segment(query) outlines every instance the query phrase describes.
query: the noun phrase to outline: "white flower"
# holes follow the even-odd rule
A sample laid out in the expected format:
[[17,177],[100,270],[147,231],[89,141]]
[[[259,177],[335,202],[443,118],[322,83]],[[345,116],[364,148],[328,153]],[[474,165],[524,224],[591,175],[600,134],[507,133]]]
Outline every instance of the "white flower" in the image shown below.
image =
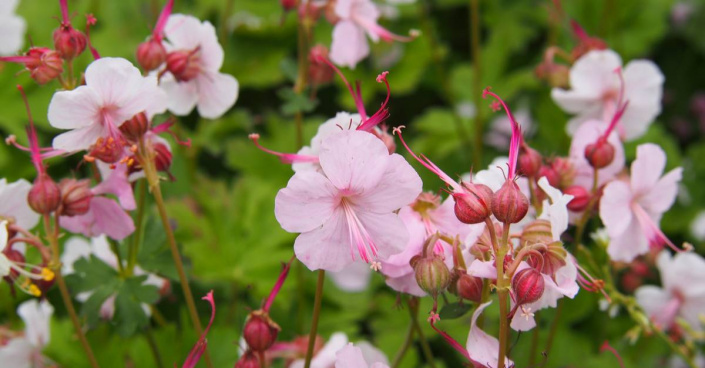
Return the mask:
[[44,348],[50,341],[50,328],[49,323],[55,309],[45,300],[40,302],[35,299],[31,299],[21,304],[18,308],[17,313],[21,317],[25,324],[25,329],[24,336],[12,339],[5,345],[0,348],[0,361],[4,367],[23,368],[43,367],[47,365],[47,359],[41,353]]
[[0,219],[12,220],[17,225],[26,230],[30,230],[35,227],[39,220],[39,215],[30,208],[27,199],[28,194],[31,189],[32,184],[23,179],[8,184],[7,179],[3,178],[0,181]]
[[22,48],[24,41],[24,36],[26,29],[26,23],[24,19],[15,14],[15,10],[17,6],[18,0],[0,0],[0,56],[8,56],[14,54]]

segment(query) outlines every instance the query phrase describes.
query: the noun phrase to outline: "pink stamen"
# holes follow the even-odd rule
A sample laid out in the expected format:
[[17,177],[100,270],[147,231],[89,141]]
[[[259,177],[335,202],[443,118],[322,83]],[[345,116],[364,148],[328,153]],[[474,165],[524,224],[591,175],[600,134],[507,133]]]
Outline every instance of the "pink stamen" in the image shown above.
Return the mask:
[[[375,127],[379,125],[389,117],[389,113],[387,107],[388,103],[390,99],[391,91],[390,86],[387,79],[388,71],[385,71],[377,76],[376,81],[379,83],[384,83],[387,91],[387,95],[379,110],[368,119],[362,118],[362,124],[356,129],[370,132]],[[359,100],[362,100],[361,95]]]
[[100,55],[97,50],[93,47],[90,37],[90,27],[95,25],[97,21],[97,19],[91,14],[87,14],[86,17],[87,21],[86,22],[85,33],[88,47],[91,52],[91,53],[94,58],[94,60],[96,60],[100,59]]
[[24,90],[21,85],[17,85],[17,89],[19,90],[23,100],[25,106],[29,121],[29,125],[26,129],[28,137],[30,151],[31,155],[31,159],[34,166],[38,173],[39,174],[43,174],[47,172],[43,164],[37,136],[36,131],[31,113],[31,110]]
[[[437,233],[439,231],[435,225],[432,221],[426,217],[422,217],[422,221],[426,230],[427,237]],[[439,240],[434,243],[434,249],[433,249],[435,254],[442,254],[444,253],[444,249],[442,244],[440,240]]]
[[646,212],[638,203],[632,203],[632,209],[645,235],[652,246],[660,247],[666,245],[677,253],[689,251],[689,249],[683,249],[679,248],[674,244],[668,238],[654,222],[652,218]]
[[523,140],[520,126],[512,114],[509,108],[503,100],[496,94],[490,91],[491,87],[487,87],[483,92],[483,98],[486,98],[488,95],[496,99],[504,108],[506,113],[510,120],[512,131],[509,152],[509,163],[508,161],[509,169],[507,179],[511,180],[515,177],[519,150],[520,146],[523,142]]
[[295,154],[289,153],[283,153],[271,150],[262,146],[259,142],[259,134],[254,133],[249,135],[249,139],[252,140],[256,147],[265,152],[279,157],[280,161],[287,164],[300,163],[318,163],[320,159],[316,156]]
[[289,262],[283,265],[283,268],[279,276],[262,309],[264,312],[268,312],[276,296],[283,285],[287,277],[292,263],[295,258],[296,257],[292,257]]
[[349,236],[351,247],[351,255],[353,260],[355,259],[353,245],[357,248],[358,253],[363,261],[370,264],[377,255],[377,247],[375,243],[356,214],[354,210],[346,198],[342,198],[341,204],[345,214],[349,231]]
[[403,138],[402,133],[402,128],[406,127],[402,125],[393,129],[393,134],[398,135],[403,145],[410,154],[415,159],[425,167],[436,175],[449,186],[453,188],[454,192],[460,193],[464,192],[460,184],[459,184],[449,176],[445,173],[437,166],[427,158],[423,155],[417,156],[409,147]]
[[447,343],[467,359],[472,362],[472,360],[466,348],[464,347],[446,332],[439,329],[435,326],[435,323],[432,319],[430,322],[431,327],[445,339]]
[[351,95],[353,96],[358,112],[363,120],[366,119],[366,114],[359,87],[359,83],[355,86],[358,87],[357,94],[353,89],[351,85],[340,70],[325,57],[321,55],[315,55],[314,58],[317,61],[322,62],[326,64],[334,70],[343,81],[347,87]]
[[600,352],[608,351],[612,353],[618,360],[620,367],[623,368],[625,367],[622,359],[618,352],[614,348],[610,346],[609,341],[605,340],[600,349]]
[[608,294],[604,290],[604,282],[601,280],[597,280],[593,277],[583,268],[575,261],[574,264],[579,272],[578,272],[576,280],[581,287],[586,290],[594,293],[601,292],[607,301],[611,303],[611,299]]
[[184,141],[179,138],[176,133],[171,130],[171,127],[175,124],[175,120],[169,119],[169,120],[152,128],[151,131],[156,134],[167,133],[173,137],[177,144],[191,148],[191,137]]
[[216,310],[216,308],[212,290],[201,300],[205,300],[210,303],[212,310],[211,316],[208,324],[206,328],[190,352],[185,361],[182,368],[193,368],[197,364],[205,350],[207,346],[207,341],[206,336],[214,321]]
[[173,7],[173,0],[168,0],[161,12],[158,19],[153,32],[153,39],[158,40],[156,41],[161,41],[163,36],[163,32],[168,19],[171,14]]
[[70,22],[68,10],[67,0],[59,0],[62,16],[62,25],[68,25],[72,24]]
[[385,41],[388,42],[396,41],[401,42],[408,42],[412,41],[415,37],[415,35],[411,35],[407,37],[398,35],[391,32],[385,28],[373,21],[369,21],[365,18],[354,17],[353,20],[364,28],[370,33],[375,34]]

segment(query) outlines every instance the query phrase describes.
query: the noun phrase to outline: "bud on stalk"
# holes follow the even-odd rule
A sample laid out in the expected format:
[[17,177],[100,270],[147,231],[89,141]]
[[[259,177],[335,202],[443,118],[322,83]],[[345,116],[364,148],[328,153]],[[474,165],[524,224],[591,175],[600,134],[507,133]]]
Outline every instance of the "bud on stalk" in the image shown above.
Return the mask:
[[149,130],[150,126],[150,122],[145,112],[140,112],[134,116],[130,119],[124,122],[119,128],[120,131],[125,138],[133,142],[138,142],[141,137]]
[[71,60],[81,54],[85,49],[87,45],[87,37],[81,32],[72,27],[70,23],[62,23],[61,26],[54,31],[53,36],[54,44],[55,48],[62,58],[66,60]]
[[600,141],[599,139],[597,143],[590,144],[586,146],[584,151],[584,155],[586,159],[592,167],[596,169],[600,169],[605,167],[611,164],[614,158],[615,153],[615,149],[613,145],[606,141]]
[[455,201],[454,211],[459,221],[468,224],[475,224],[483,222],[491,215],[492,197],[493,194],[491,189],[485,185],[479,184],[468,183],[462,182],[462,186],[464,190],[462,193],[453,192],[452,195]]
[[572,211],[576,212],[580,212],[586,209],[591,199],[591,195],[584,187],[575,185],[569,187],[564,190],[564,194],[573,196],[573,199],[567,204],[567,208]]
[[261,310],[258,310],[251,313],[246,321],[243,334],[245,340],[252,351],[259,352],[265,351],[271,347],[276,340],[278,334],[281,329],[277,324],[270,319],[267,313]]
[[148,72],[156,69],[165,62],[167,55],[166,51],[162,43],[154,38],[151,38],[147,41],[143,42],[138,46],[136,56],[138,64],[143,68],[143,70]]
[[482,293],[484,284],[482,279],[477,277],[466,274],[462,274],[458,279],[456,283],[456,289],[458,296],[464,299],[478,303],[480,303],[482,299]]
[[177,81],[182,82],[186,82],[195,78],[200,72],[200,53],[198,49],[191,51],[184,50],[176,51],[167,54],[166,58],[167,68]]
[[536,269],[529,267],[516,273],[512,281],[512,288],[515,296],[516,306],[536,302],[543,294],[545,285],[543,277]]
[[450,271],[441,257],[434,255],[427,257],[416,255],[410,260],[410,264],[414,270],[415,274],[415,278],[419,287],[434,298],[434,301],[439,294],[446,290],[450,283],[451,279]]
[[30,207],[36,212],[40,214],[49,214],[57,209],[61,203],[61,191],[59,187],[47,173],[41,173],[35,180],[33,185],[28,194],[28,198],[27,199]]
[[505,223],[516,223],[522,220],[528,212],[529,204],[528,198],[523,194],[516,183],[511,180],[507,180],[499,190],[495,192],[492,198],[492,212],[499,221]]
[[63,216],[73,216],[82,215],[88,212],[93,195],[90,189],[90,182],[86,179],[81,180],[71,179],[64,179],[59,182],[59,188],[61,189],[62,199],[62,203],[58,210],[58,213]]
[[542,165],[542,158],[541,154],[537,151],[531,148],[526,145],[522,145],[519,152],[518,163],[518,174],[531,178],[535,177],[539,172]]

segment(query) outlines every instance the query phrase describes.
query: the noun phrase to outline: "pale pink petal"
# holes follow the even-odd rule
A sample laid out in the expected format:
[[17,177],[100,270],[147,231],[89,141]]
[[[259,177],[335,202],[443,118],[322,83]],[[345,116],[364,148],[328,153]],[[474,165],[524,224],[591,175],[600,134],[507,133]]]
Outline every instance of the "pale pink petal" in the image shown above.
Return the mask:
[[135,229],[132,218],[113,200],[106,198],[98,197],[94,197],[91,202],[91,211],[94,215],[95,221],[92,232],[97,235],[104,234],[116,240],[121,240],[133,233]]
[[342,270],[345,266],[353,261],[353,251],[350,244],[348,225],[342,209],[337,209],[322,226],[311,231],[300,234],[296,239],[294,246],[294,250],[297,258],[311,270],[322,269],[333,272]]
[[40,302],[36,299],[31,299],[21,304],[17,310],[18,315],[22,318],[25,323],[25,337],[30,343],[40,350],[50,342],[50,320],[53,314],[54,309],[48,301],[44,300]]
[[51,126],[61,129],[72,129],[86,127],[100,122],[100,116],[101,98],[94,89],[86,85],[83,85],[69,91],[61,91],[54,93],[48,108],[48,120]]
[[5,345],[0,347],[0,361],[2,361],[4,366],[16,368],[33,368],[33,356],[36,352],[36,348],[25,338],[16,338],[11,340]]
[[635,195],[642,195],[652,190],[663,173],[666,163],[666,155],[662,148],[655,144],[651,143],[642,144],[637,147],[637,156],[631,166],[631,188]]
[[552,96],[555,102],[565,111],[574,114],[579,114],[589,110],[593,110],[602,104],[602,98],[604,93],[618,87],[618,76],[615,72],[616,68],[621,67],[621,59],[613,50],[595,50],[584,55],[573,64],[570,73],[570,80],[571,90],[566,90],[555,88],[552,92]]
[[361,0],[338,0],[335,4],[335,15],[343,19],[349,19],[353,12],[353,8],[356,3]]
[[391,213],[380,214],[369,212],[359,212],[357,215],[362,224],[367,231],[377,247],[378,255],[377,255],[380,260],[388,259],[392,255],[400,253],[404,248],[404,246],[408,240],[408,234],[404,224],[397,214]]
[[333,31],[332,42],[329,56],[331,61],[340,66],[346,66],[351,68],[355,68],[356,64],[369,55],[370,50],[368,42],[365,35],[365,31],[356,25],[353,21],[345,20],[341,20],[336,25]]
[[162,78],[160,86],[168,96],[167,105],[169,111],[176,115],[181,116],[188,115],[197,104],[199,98],[197,81],[193,80],[186,82],[178,82],[170,74],[166,74]]
[[[413,279],[413,270],[410,265],[409,262],[412,257],[421,253],[423,244],[427,236],[426,230],[417,212],[405,205],[399,212],[399,217],[405,225],[409,237],[404,249],[402,252],[392,255],[387,259],[382,261],[382,267],[381,272],[386,276],[393,278],[400,278],[403,276],[411,274]],[[398,285],[399,280],[393,282],[393,284]],[[392,286],[396,290],[406,292],[403,290],[399,290]]]
[[318,155],[323,141],[331,135],[344,130],[354,130],[361,124],[361,117],[358,113],[353,114],[346,112],[338,112],[334,117],[329,119],[318,127],[317,133],[311,140],[311,144],[312,154]]
[[547,194],[551,201],[544,200],[543,205],[543,211],[540,218],[550,220],[552,235],[554,240],[560,240],[560,236],[568,228],[568,213],[567,204],[573,199],[573,195],[565,195],[559,190],[551,186],[545,176],[538,180],[539,187]]
[[111,169],[108,164],[103,163],[99,161],[98,165],[102,175],[103,175],[103,181],[93,188],[92,191],[95,195],[106,194],[115,194],[124,210],[134,210],[136,206],[133,190],[127,175],[127,163],[117,163],[115,168]]
[[682,173],[683,169],[679,167],[674,169],[659,179],[651,191],[639,199],[639,204],[647,211],[651,213],[658,213],[658,214],[666,212],[674,203],[678,192],[678,184],[682,178]]
[[422,191],[422,181],[417,173],[401,155],[393,154],[389,156],[386,170],[376,186],[366,191],[355,199],[355,205],[362,207],[369,211],[384,213],[394,211],[413,202]]
[[610,236],[610,242],[607,249],[607,252],[612,260],[617,261],[630,262],[639,255],[647,253],[649,248],[649,242],[644,233],[638,221],[634,220],[629,223],[627,228],[620,234],[616,236]]
[[690,297],[681,305],[680,312],[680,316],[688,322],[691,328],[692,328],[697,332],[702,333],[704,329],[702,320],[705,318],[705,292],[701,292],[699,295]]
[[383,142],[370,133],[359,131],[342,131],[328,137],[322,144],[319,159],[323,171],[333,185],[340,190],[345,190],[352,194],[365,194],[378,186],[388,167],[391,162],[389,153]]
[[75,236],[68,239],[64,244],[64,250],[61,256],[62,268],[62,272],[65,276],[74,272],[73,264],[81,258],[88,258],[91,253],[91,245],[87,240],[81,237]]
[[646,285],[638,288],[635,292],[635,298],[646,314],[664,327],[669,327],[672,321],[668,321],[658,318],[664,311],[672,297],[669,293],[653,285]]
[[661,104],[663,89],[664,77],[660,70],[653,62],[646,60],[634,60],[627,64],[623,72],[625,87],[625,100],[629,100],[629,104],[623,116],[619,127],[624,136],[627,141],[635,139],[643,135],[652,121],[657,117],[661,110]]
[[[213,71],[218,71],[222,66],[224,59],[224,51],[221,45],[219,44],[215,28],[208,20],[201,22],[200,31],[200,47],[201,65],[204,70]],[[178,43],[173,45],[178,46]]]
[[173,51],[177,49],[183,49],[190,50],[194,49],[200,45],[202,34],[202,24],[200,20],[190,15],[176,14],[169,15],[169,17],[165,26],[164,33],[169,42],[167,44],[168,51]]
[[[331,335],[327,342],[319,352],[312,359],[310,367],[313,368],[333,368],[335,365],[336,357],[336,353],[348,344],[348,338],[344,333],[338,332]],[[304,359],[300,359],[293,362],[288,368],[303,368],[305,365]]]
[[[694,296],[705,292],[705,259],[696,253],[690,252],[681,253],[671,256],[668,251],[664,250],[658,256],[656,263],[660,271],[663,287],[669,290],[677,290],[685,296]],[[690,280],[687,284],[683,284],[683,280]]]
[[[518,310],[512,319],[510,323],[510,328],[516,331],[528,331],[536,327],[536,323],[535,318],[529,315],[522,315],[521,309]],[[530,313],[534,313],[534,309],[531,309]]]
[[610,237],[615,237],[623,233],[631,224],[636,222],[631,210],[630,204],[632,197],[632,193],[627,183],[615,180],[605,186],[602,197],[600,201],[600,217],[605,225]]
[[[92,62],[86,70],[85,75],[86,84],[100,96],[100,104],[113,118],[113,124],[118,126],[139,112],[146,110],[156,89],[156,78],[145,79],[139,70],[130,62],[122,58],[103,57]],[[153,83],[150,88],[149,82]]]
[[484,261],[477,259],[471,263],[467,271],[469,275],[482,278],[493,279],[497,279],[497,272],[494,261]]
[[375,347],[367,341],[361,341],[355,344],[361,351],[365,361],[366,362],[371,365],[371,368],[378,368],[376,367],[384,368],[384,367],[388,368],[389,361],[386,355],[380,350]]
[[94,124],[68,131],[57,136],[53,140],[52,145],[54,149],[69,152],[74,152],[82,150],[86,150],[96,142],[98,138],[103,137],[107,135],[107,131],[102,124]]
[[[415,278],[415,274],[413,272],[397,277],[386,277],[386,284],[391,288],[396,291],[409,294],[415,296],[419,297],[423,297],[427,295],[418,285]],[[384,265],[381,270],[384,271]]]
[[[482,365],[485,367],[498,367],[499,344],[498,340],[477,327],[477,320],[482,312],[492,302],[488,302],[478,306],[474,312],[472,318],[471,326],[466,346],[466,348],[472,361]],[[513,365],[512,361],[506,358],[505,359],[505,366],[509,367]]]
[[7,179],[3,178],[0,181],[0,216],[14,218],[16,224],[21,227],[27,230],[31,230],[36,226],[39,221],[40,216],[30,208],[27,202],[27,197],[33,184],[24,179],[20,179],[12,183],[7,183]]
[[336,286],[340,289],[347,292],[359,292],[365,290],[369,284],[372,273],[369,264],[361,261],[357,261],[351,263],[338,272],[329,272],[328,274]]
[[238,98],[239,88],[238,82],[232,75],[215,72],[203,72],[197,77],[198,89],[198,112],[202,117],[210,119],[215,119],[221,116],[231,108]]
[[0,56],[11,56],[18,52],[22,47],[24,43],[24,36],[27,27],[24,19],[13,14],[0,13]]
[[103,234],[92,238],[91,240],[92,254],[105,263],[117,270],[118,268],[118,261],[117,257],[113,252],[110,247],[107,237]]
[[367,368],[368,364],[365,360],[360,348],[356,347],[351,343],[349,343],[341,349],[336,353],[335,368]]
[[554,101],[560,108],[569,113],[578,114],[587,111],[598,109],[599,107],[598,103],[596,102],[599,97],[592,91],[583,91],[567,90],[555,88],[551,92],[551,96]]
[[306,232],[321,227],[332,215],[339,203],[337,196],[338,191],[332,185],[326,177],[317,172],[311,171],[303,171],[295,174],[289,181],[286,188],[280,190],[275,199],[275,215],[282,228],[290,232]]

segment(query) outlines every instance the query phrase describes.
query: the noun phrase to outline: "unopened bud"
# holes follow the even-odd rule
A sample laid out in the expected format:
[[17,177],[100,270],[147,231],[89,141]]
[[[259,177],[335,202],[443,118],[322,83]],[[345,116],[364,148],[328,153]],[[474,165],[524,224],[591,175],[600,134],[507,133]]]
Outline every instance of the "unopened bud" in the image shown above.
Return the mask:
[[192,51],[182,50],[168,53],[166,57],[167,68],[177,81],[182,82],[187,82],[197,77],[200,72],[200,52],[197,50]]
[[140,112],[134,116],[130,119],[124,122],[119,128],[120,131],[124,137],[133,142],[138,142],[141,137],[148,131],[150,126],[150,122],[145,112]]
[[542,158],[541,154],[537,151],[527,146],[523,145],[519,150],[518,163],[518,172],[519,174],[530,178],[534,177],[538,174],[542,164]]
[[464,190],[462,193],[451,193],[455,201],[454,212],[459,221],[468,224],[475,224],[483,222],[492,214],[492,198],[493,194],[491,189],[485,185],[481,184],[468,183],[462,182],[462,186]]
[[167,55],[166,51],[162,43],[154,38],[150,38],[150,39],[140,44],[137,49],[136,55],[137,61],[144,71],[151,71],[156,69],[165,62]]
[[576,173],[572,163],[570,159],[562,157],[556,157],[551,160],[551,167],[557,175],[558,181],[555,185],[551,185],[561,190],[566,188],[572,184],[574,180]]
[[71,60],[81,54],[85,49],[87,45],[87,39],[85,35],[71,26],[70,24],[63,24],[53,32],[53,38],[55,48],[61,57],[66,60]]
[[288,12],[289,11],[293,10],[296,6],[298,1],[296,0],[280,0],[280,3],[283,9]]
[[544,291],[545,283],[542,275],[538,271],[530,267],[516,273],[512,281],[512,287],[515,297],[516,305],[521,305],[537,301],[542,295]]
[[335,72],[329,65],[320,59],[328,59],[328,49],[324,46],[319,44],[311,48],[309,55],[309,77],[312,84],[320,85],[331,82],[334,78]]
[[478,303],[480,303],[482,299],[483,284],[483,280],[480,278],[466,274],[462,274],[458,279],[456,283],[456,291],[458,296],[464,299]]
[[567,262],[567,252],[560,241],[554,241],[546,245],[546,247],[538,251],[542,256],[532,253],[527,260],[528,264],[542,273],[553,277],[559,269],[565,266]]
[[246,321],[243,333],[244,338],[251,350],[257,352],[265,351],[271,347],[276,340],[278,334],[281,329],[277,324],[270,319],[267,313],[261,310],[258,310],[251,313]]
[[574,185],[567,188],[562,192],[567,195],[572,195],[573,199],[567,204],[567,208],[572,211],[576,212],[580,212],[586,209],[591,199],[591,196],[587,189],[581,186]]
[[451,281],[451,276],[450,271],[441,257],[434,255],[430,257],[424,257],[420,255],[416,255],[410,260],[410,264],[414,270],[415,274],[415,278],[420,288],[435,299],[440,294],[447,289]]
[[242,356],[235,364],[234,368],[259,368],[265,364],[260,365],[259,361],[252,350],[247,350]]
[[544,177],[546,177],[550,185],[554,187],[558,187],[560,182],[560,179],[557,172],[550,166],[544,165],[539,170],[538,176],[539,178]]
[[584,153],[586,159],[592,167],[596,169],[600,169],[605,167],[611,164],[614,159],[615,149],[613,145],[606,141],[599,141],[596,143],[590,144],[586,146]]
[[157,171],[168,171],[172,163],[173,156],[171,152],[165,144],[157,143],[153,146],[155,153],[155,164]]
[[33,47],[25,55],[29,57],[29,61],[25,62],[25,66],[30,72],[30,76],[39,84],[44,84],[60,76],[63,71],[63,60],[57,51],[46,48]]
[[493,194],[492,201],[492,212],[497,219],[499,221],[503,223],[516,223],[522,220],[528,212],[529,204],[528,198],[523,194],[516,183],[511,180],[507,180],[498,191]]
[[336,7],[337,1],[328,1],[325,6],[324,12],[326,20],[331,24],[334,25],[341,19],[338,15],[336,11]]
[[59,187],[61,190],[62,198],[62,202],[58,212],[63,216],[73,216],[82,215],[88,212],[93,195],[90,189],[90,182],[86,179],[81,180],[71,179],[64,179],[59,182]]
[[35,180],[32,187],[29,192],[27,198],[29,206],[36,212],[40,214],[49,214],[56,210],[61,203],[61,191],[58,186],[48,174],[42,172]]

